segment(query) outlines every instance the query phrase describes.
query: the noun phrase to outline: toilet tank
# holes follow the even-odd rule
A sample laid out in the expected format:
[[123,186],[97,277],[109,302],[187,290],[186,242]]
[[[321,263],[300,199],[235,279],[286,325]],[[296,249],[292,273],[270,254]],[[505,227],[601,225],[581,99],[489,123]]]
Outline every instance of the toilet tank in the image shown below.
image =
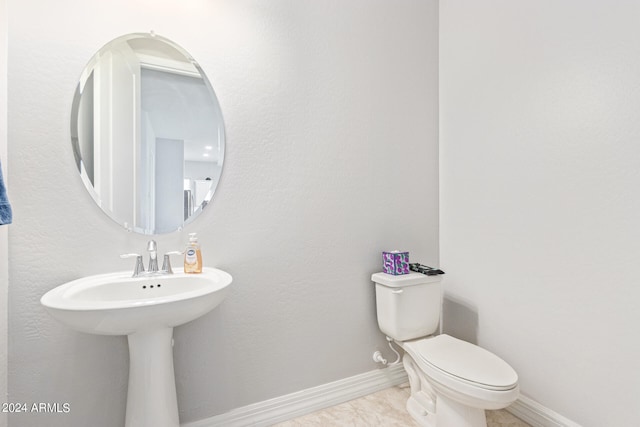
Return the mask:
[[431,335],[437,331],[439,323],[442,304],[442,292],[441,275],[429,276],[419,273],[412,272],[408,274],[396,276],[384,273],[374,273],[371,280],[375,283],[376,293],[377,318],[380,330],[387,336],[399,341],[404,341]]

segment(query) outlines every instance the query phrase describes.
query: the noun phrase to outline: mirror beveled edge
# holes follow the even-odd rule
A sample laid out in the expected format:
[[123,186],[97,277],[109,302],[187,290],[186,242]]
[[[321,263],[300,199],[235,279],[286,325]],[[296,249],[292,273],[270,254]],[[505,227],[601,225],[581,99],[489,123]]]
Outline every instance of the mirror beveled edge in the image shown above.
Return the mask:
[[[226,139],[222,112],[214,89],[206,75],[200,66],[187,51],[169,39],[152,33],[131,33],[116,38],[100,48],[88,62],[82,72],[74,94],[71,111],[70,128],[72,148],[77,169],[84,185],[94,201],[105,214],[128,231],[146,235],[164,234],[182,230],[184,226],[194,221],[211,201],[219,182],[224,163]],[[119,46],[130,41],[146,41],[157,46],[163,46],[169,49],[180,53],[184,61],[191,64],[207,91],[213,112],[211,119],[215,124],[216,141],[211,141],[215,146],[217,156],[215,162],[217,169],[212,170],[212,176],[205,178],[211,182],[204,196],[200,195],[200,201],[188,213],[184,212],[184,218],[170,222],[169,226],[159,227],[150,227],[146,224],[139,224],[134,217],[136,211],[130,216],[124,217],[113,210],[96,189],[85,168],[87,160],[83,155],[81,136],[82,128],[80,121],[83,95],[88,81],[103,57]],[[182,210],[186,211],[186,189],[184,191]],[[93,117],[93,121],[99,124],[100,120]],[[176,203],[172,203],[170,208],[175,209]],[[144,201],[140,200],[131,202],[135,204]],[[89,143],[93,146],[93,140]]]

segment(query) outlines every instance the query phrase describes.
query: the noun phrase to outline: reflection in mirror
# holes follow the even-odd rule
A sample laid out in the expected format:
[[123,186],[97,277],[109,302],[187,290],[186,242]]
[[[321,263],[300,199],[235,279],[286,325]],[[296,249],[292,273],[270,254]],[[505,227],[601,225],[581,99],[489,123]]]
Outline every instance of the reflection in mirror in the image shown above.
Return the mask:
[[215,94],[204,73],[186,51],[167,39],[151,34],[131,34],[114,40],[102,48],[89,62],[81,76],[74,99],[71,117],[71,138],[77,166],[85,186],[101,209],[114,220],[129,230],[144,234],[160,234],[178,230],[198,216],[211,200],[221,174],[224,156],[224,127],[221,111]]

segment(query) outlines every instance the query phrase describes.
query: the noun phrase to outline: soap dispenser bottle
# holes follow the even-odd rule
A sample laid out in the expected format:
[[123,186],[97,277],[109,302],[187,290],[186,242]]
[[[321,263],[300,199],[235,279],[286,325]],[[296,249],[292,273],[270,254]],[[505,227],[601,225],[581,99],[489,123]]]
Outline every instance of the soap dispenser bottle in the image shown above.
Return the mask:
[[201,250],[196,233],[189,233],[189,243],[185,251],[184,262],[184,273],[202,273],[202,259]]

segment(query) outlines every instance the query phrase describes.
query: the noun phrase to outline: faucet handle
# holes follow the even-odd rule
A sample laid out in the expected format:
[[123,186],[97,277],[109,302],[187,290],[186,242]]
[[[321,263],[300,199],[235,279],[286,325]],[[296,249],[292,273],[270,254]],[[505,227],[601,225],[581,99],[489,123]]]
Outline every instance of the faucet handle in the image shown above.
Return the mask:
[[130,253],[128,254],[122,254],[121,253],[120,258],[124,259],[129,258],[136,257],[136,263],[134,269],[134,271],[132,277],[136,277],[145,271],[144,268],[143,262],[142,255],[134,253]]
[[171,251],[166,253],[165,252],[164,256],[162,268],[162,272],[169,274],[173,274],[172,268],[170,262],[170,256],[173,255],[182,255],[183,253],[184,252],[176,251]]

